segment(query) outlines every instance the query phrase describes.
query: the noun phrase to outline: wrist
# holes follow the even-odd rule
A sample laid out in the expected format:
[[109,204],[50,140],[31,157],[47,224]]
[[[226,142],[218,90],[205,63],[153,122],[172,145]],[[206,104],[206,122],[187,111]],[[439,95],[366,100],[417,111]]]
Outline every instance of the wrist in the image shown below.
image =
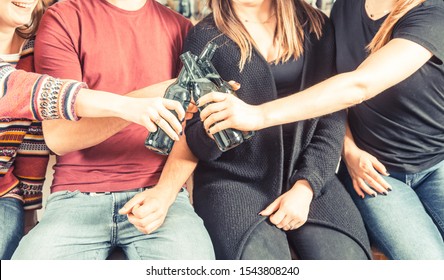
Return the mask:
[[313,198],[314,194],[314,192],[310,185],[310,184],[307,180],[303,179],[297,181],[292,188],[292,190],[297,190],[299,194],[300,193],[303,193],[312,198]]

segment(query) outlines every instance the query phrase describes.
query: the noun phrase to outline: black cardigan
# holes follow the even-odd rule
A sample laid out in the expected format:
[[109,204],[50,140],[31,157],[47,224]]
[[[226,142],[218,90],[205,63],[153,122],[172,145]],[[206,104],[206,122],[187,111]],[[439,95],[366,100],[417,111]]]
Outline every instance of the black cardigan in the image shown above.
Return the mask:
[[[298,180],[306,179],[314,190],[314,197],[309,214],[309,223],[321,224],[340,231],[352,237],[366,252],[370,259],[370,252],[368,238],[360,215],[348,194],[336,177],[335,171],[340,155],[345,129],[345,115],[343,111],[323,117],[294,123],[294,144],[291,151],[292,161],[288,178],[283,178],[283,143],[282,126],[277,126],[257,131],[253,137],[239,146],[223,153],[218,149],[214,141],[206,135],[198,113],[187,122],[186,133],[188,145],[199,161],[194,174],[194,188],[193,193],[195,210],[203,219],[212,239],[217,259],[237,259],[241,256],[243,247],[253,229],[266,218],[257,215]],[[242,72],[239,71],[240,52],[234,42],[217,30],[211,14],[193,28],[186,39],[185,50],[198,55],[207,43],[212,40],[219,45],[212,61],[224,80],[234,80],[242,84],[237,96],[249,104],[261,104],[278,98],[270,67],[262,55],[254,51],[251,61],[247,62]],[[334,35],[327,17],[321,40],[312,35],[306,38],[304,48],[304,61],[301,90],[327,78],[334,73]]]

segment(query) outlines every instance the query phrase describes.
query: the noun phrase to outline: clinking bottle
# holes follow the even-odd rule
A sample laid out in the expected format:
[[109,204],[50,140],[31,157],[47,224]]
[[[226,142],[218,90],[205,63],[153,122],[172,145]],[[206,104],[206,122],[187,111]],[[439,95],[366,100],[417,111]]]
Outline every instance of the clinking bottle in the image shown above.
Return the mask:
[[[165,92],[164,98],[179,101],[186,112],[188,107],[191,100],[191,96],[187,88],[188,81],[188,77],[187,72],[182,69],[178,77],[174,83],[169,86]],[[149,149],[163,155],[168,155],[173,147],[174,140],[169,137],[165,132],[165,131],[158,127],[157,131],[149,134],[145,141],[145,146]],[[171,112],[177,117],[176,112],[172,110]]]
[[[178,101],[182,106],[185,111],[186,111],[189,105],[191,98],[190,92],[188,90],[189,77],[188,72],[185,68],[182,68],[176,81],[168,87],[164,94],[164,98]],[[170,152],[174,144],[174,140],[169,137],[159,126],[157,131],[149,134],[145,141],[145,146],[149,149],[163,155],[168,155]],[[210,61],[214,54],[215,50],[215,46],[208,44],[203,50],[200,55],[201,58]],[[171,111],[176,117],[177,117],[176,111]],[[193,60],[195,59],[193,56]]]
[[[188,84],[188,88],[193,99],[197,100],[204,95],[214,91],[220,91],[216,84],[209,80],[201,69],[191,53],[187,52],[180,56],[185,68],[186,69],[190,80]],[[237,146],[241,144],[244,140],[242,132],[234,129],[226,129],[216,133],[212,134],[219,149],[224,152]],[[199,107],[200,112],[207,106]]]
[[[217,91],[235,95],[236,97],[236,93],[228,82],[222,79],[220,75],[210,60],[205,56],[200,56],[197,62],[199,67],[202,71],[206,78],[212,81],[218,87]],[[250,138],[254,135],[254,131],[242,131],[242,133],[244,140],[248,140]],[[210,42],[205,48],[214,53],[218,46],[214,43]]]

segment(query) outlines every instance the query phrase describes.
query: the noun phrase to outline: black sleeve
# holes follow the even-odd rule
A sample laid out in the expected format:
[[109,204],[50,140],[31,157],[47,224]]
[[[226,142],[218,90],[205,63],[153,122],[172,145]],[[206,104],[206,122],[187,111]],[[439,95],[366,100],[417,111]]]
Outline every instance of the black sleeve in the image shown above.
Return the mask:
[[[335,174],[342,149],[343,142],[345,134],[345,111],[344,110],[318,118],[306,121],[315,125],[315,130],[312,137],[306,147],[302,152],[300,157],[291,176],[290,183],[293,184],[297,181],[303,179],[307,180],[313,190],[315,198],[322,194],[326,182],[330,181]],[[334,33],[330,23],[327,19],[323,31],[323,38],[312,46],[310,58],[312,66],[310,84],[314,84],[328,78],[335,73],[335,46]]]
[[403,17],[399,21],[395,26],[393,33],[393,38],[403,38],[414,42],[424,47],[430,51],[444,63],[444,1],[440,0],[431,1],[427,1],[417,7],[414,8]]
[[[185,133],[188,145],[193,154],[200,160],[207,161],[211,161],[220,157],[222,153],[217,146],[216,142],[208,136],[201,120],[199,112],[195,112],[194,117],[186,122]],[[211,39],[206,29],[205,20],[191,29],[185,41],[184,48],[184,52],[189,51],[197,56]]]

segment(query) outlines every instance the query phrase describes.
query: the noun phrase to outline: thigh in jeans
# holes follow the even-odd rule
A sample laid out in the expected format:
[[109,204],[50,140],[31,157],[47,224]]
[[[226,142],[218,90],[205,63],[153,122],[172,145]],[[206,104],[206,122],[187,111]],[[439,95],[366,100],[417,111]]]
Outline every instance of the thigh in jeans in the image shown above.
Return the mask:
[[119,226],[120,230],[119,235],[119,246],[121,246],[129,259],[142,259],[193,260],[191,259],[203,260],[214,259],[214,252],[211,240],[203,224],[202,220],[195,212],[190,202],[188,193],[184,188],[178,195],[175,202],[170,207],[165,220],[161,227],[152,233],[147,235],[140,232],[131,224],[126,220]]
[[412,188],[401,181],[391,177],[383,177],[392,186],[393,190],[386,196],[380,195],[373,197],[366,195],[365,199],[361,199],[354,190],[350,179],[347,173],[343,170],[341,165],[340,176],[342,181],[350,193],[354,201],[361,213],[372,243],[377,247],[388,257],[392,259],[440,259],[444,257],[442,250],[442,240],[436,227],[432,220],[425,210],[417,195]]
[[13,257],[13,259],[41,259],[45,260],[58,259],[105,259],[108,255],[111,248],[110,242],[110,238],[112,230],[112,217],[111,213],[112,203],[111,195],[92,197],[77,191],[73,192],[61,191],[49,195],[45,212],[39,224],[28,233],[23,239]]
[[23,202],[17,199],[13,198],[5,198],[1,197],[0,200],[0,233],[1,231],[0,240],[0,259],[5,260],[10,259],[12,255],[17,247],[24,233],[24,217]]
[[418,184],[415,184],[414,189],[424,206],[427,211],[438,228],[444,240],[444,160],[434,168],[424,176]]

